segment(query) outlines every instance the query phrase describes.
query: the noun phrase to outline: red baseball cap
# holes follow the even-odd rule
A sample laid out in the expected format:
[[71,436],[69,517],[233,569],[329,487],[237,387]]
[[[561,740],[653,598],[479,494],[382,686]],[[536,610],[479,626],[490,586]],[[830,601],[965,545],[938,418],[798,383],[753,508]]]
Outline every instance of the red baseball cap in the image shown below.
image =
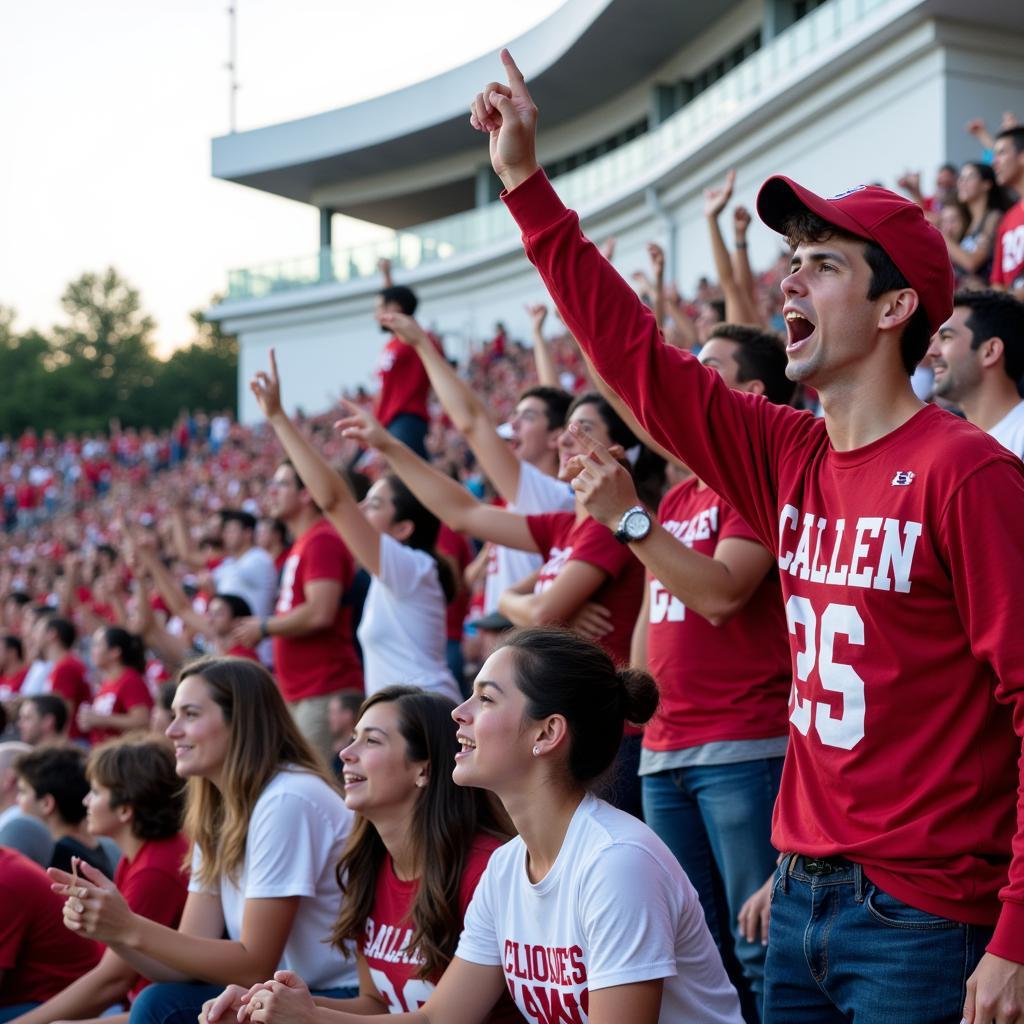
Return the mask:
[[946,245],[941,233],[928,222],[920,206],[880,186],[860,186],[826,199],[817,195],[785,176],[772,176],[761,186],[756,203],[757,212],[764,223],[780,233],[788,216],[804,208],[842,231],[877,243],[890,258],[916,292],[933,333],[952,315],[955,280]]

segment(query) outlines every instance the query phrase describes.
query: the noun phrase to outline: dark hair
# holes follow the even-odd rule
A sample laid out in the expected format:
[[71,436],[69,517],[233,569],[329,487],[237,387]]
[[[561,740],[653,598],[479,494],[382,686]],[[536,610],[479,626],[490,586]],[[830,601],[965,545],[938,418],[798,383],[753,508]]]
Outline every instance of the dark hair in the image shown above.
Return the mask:
[[549,431],[563,427],[573,398],[565,389],[544,385],[537,385],[524,390],[519,397],[519,402],[529,398],[537,398],[544,404],[546,417]]
[[57,814],[65,823],[78,824],[85,817],[86,811],[83,801],[90,788],[85,773],[85,753],[81,748],[65,743],[49,743],[21,755],[14,763],[13,767],[17,775],[26,782],[40,799],[48,795],[53,797]]
[[252,610],[250,604],[243,598],[235,594],[223,593],[217,592],[211,600],[219,600],[226,604],[231,612],[233,618],[248,617],[252,615]]
[[159,707],[168,712],[172,711],[173,700],[178,686],[177,681],[169,680],[161,684],[157,691],[157,698],[156,702]]
[[270,516],[265,516],[261,519],[269,524],[269,528],[273,534],[275,534],[282,545],[288,545],[290,538],[288,528],[280,519]]
[[21,591],[14,591],[7,595],[6,600],[12,601],[21,608],[22,608],[31,603],[31,597],[27,594]]
[[1005,138],[1009,139],[1017,153],[1024,153],[1024,125],[1019,124],[1001,130],[996,136],[996,140]]
[[[480,831],[507,836],[496,819],[485,791],[455,785],[450,768],[459,749],[452,714],[456,704],[444,696],[408,686],[391,686],[376,692],[360,706],[359,719],[374,705],[393,702],[397,711],[400,734],[406,742],[408,760],[428,762],[427,782],[417,802],[408,826],[420,883],[409,914],[413,930],[406,950],[415,951],[423,961],[418,976],[425,978],[442,972],[454,955],[461,929],[460,892],[469,848]],[[359,942],[376,898],[377,875],[388,853],[375,827],[359,814],[335,872],[344,897],[331,940],[340,949],[346,941]]]
[[[304,481],[293,463],[289,458],[284,458],[280,464],[289,468],[293,474],[297,489],[301,491],[308,491]],[[312,505],[318,512],[322,511],[310,494],[310,500]]]
[[145,656],[145,645],[139,636],[117,626],[111,626],[104,629],[104,638],[108,647],[118,650],[121,664],[143,675],[146,669]]
[[14,652],[19,660],[23,660],[24,652],[22,641],[18,636],[11,634],[4,634],[3,641],[5,648]]
[[621,743],[626,721],[642,724],[652,717],[659,703],[657,684],[647,672],[626,668],[617,668],[608,653],[596,644],[566,629],[551,627],[519,629],[505,636],[499,646],[515,651],[514,681],[527,700],[526,715],[536,721],[557,714],[566,718],[570,740],[568,770],[573,783],[584,785],[600,777],[613,763]]
[[89,783],[109,789],[111,809],[128,805],[133,811],[131,826],[133,835],[142,840],[169,838],[181,830],[184,807],[184,783],[176,773],[174,756],[166,743],[153,738],[125,737],[111,740],[95,748],[89,756],[85,770]]
[[784,344],[777,334],[751,326],[725,323],[717,325],[710,331],[709,339],[722,338],[738,345],[734,356],[738,369],[738,380],[743,383],[759,379],[764,385],[766,398],[776,404],[785,405],[791,402],[796,386],[785,374],[787,362]]
[[336,790],[336,781],[296,726],[273,677],[261,664],[247,658],[225,657],[204,657],[181,668],[178,686],[191,676],[201,678],[211,699],[221,710],[229,734],[221,788],[217,788],[207,777],[195,777],[188,779],[185,831],[202,853],[199,882],[209,886],[222,876],[236,877],[244,859],[249,822],[258,799],[272,778],[285,767],[315,775]]
[[[993,211],[1004,212],[1012,206],[1012,202],[1005,189],[998,185],[993,167],[989,164],[979,161],[966,161],[963,167],[972,167],[982,180],[990,185],[986,199],[986,212]],[[968,212],[968,222],[971,220]]]
[[255,530],[256,524],[256,518],[249,512],[239,509],[222,509],[219,514],[222,526],[226,525],[230,522],[236,522],[245,530],[251,531]]
[[971,348],[976,349],[989,338],[998,337],[1003,341],[1004,359],[1003,365],[1008,377],[1017,383],[1024,374],[1024,303],[1005,292],[990,289],[958,291],[954,297],[954,307],[966,307],[971,311],[964,324],[972,333]]
[[118,556],[115,548],[111,545],[107,543],[101,543],[96,546],[96,554],[101,554],[107,558],[112,562],[116,562]]
[[202,537],[199,542],[200,550],[204,547],[209,547],[223,550],[224,545],[223,539],[217,535],[211,534],[207,534]]
[[25,699],[29,702],[34,704],[40,717],[52,716],[54,720],[54,728],[57,733],[63,733],[68,723],[69,714],[67,705],[62,697],[52,694],[36,694]]
[[946,162],[939,166],[939,171],[948,171],[954,174],[958,173],[958,168],[954,163]]
[[639,447],[639,451],[634,459],[629,460],[629,468],[641,500],[648,508],[656,508],[662,497],[665,479],[665,460],[644,446],[610,403],[597,390],[580,394],[572,400],[566,415],[567,422],[577,408],[583,405],[594,405],[607,429],[611,443],[621,445],[628,455],[630,450]]
[[[872,274],[866,299],[872,302],[889,291],[911,288],[910,284],[888,255],[876,242],[843,231],[806,209],[800,209],[786,216],[783,225],[783,232],[791,246],[808,243],[822,243],[833,237],[863,243],[864,257]],[[924,306],[920,304],[905,325],[900,338],[900,354],[905,372],[911,376],[926,353],[933,333]]]
[[357,502],[361,502],[365,498],[371,487],[371,482],[369,477],[360,471],[347,467],[343,467],[338,470],[339,474],[343,479]]
[[77,631],[72,622],[62,617],[54,616],[47,621],[46,629],[53,631],[59,644],[66,650],[70,650],[74,645],[77,638]]
[[409,316],[414,315],[419,302],[414,292],[406,286],[396,285],[382,289],[378,294],[384,304],[392,303],[397,304],[403,313]]
[[439,580],[447,603],[451,602],[457,590],[455,575],[448,560],[440,556],[435,548],[440,528],[440,521],[413,493],[397,475],[389,473],[383,478],[391,491],[395,523],[409,520],[414,530],[404,544],[411,548],[424,551],[435,559]]

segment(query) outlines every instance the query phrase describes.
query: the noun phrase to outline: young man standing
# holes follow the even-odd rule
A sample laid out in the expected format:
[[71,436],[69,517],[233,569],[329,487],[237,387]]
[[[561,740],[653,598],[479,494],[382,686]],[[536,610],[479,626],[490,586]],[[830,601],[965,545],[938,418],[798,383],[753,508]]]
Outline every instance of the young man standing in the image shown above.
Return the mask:
[[993,286],[1010,291],[1018,298],[1024,300],[1024,125],[1017,125],[1000,132],[995,142],[993,157],[993,167],[998,185],[1017,194],[1020,200],[1003,216],[996,237],[991,276]]
[[651,436],[726,498],[777,555],[794,661],[790,739],[772,837],[784,855],[775,884],[766,974],[765,1021],[774,1024],[912,1020],[917,1024],[946,1024],[962,1010],[970,1024],[1017,1023],[1024,1001],[1024,832],[1013,794],[1021,788],[1021,735],[1024,731],[1024,639],[1007,600],[1024,574],[1018,523],[1024,510],[1024,466],[993,439],[914,397],[908,377],[952,311],[953,276],[944,241],[915,205],[879,187],[861,187],[827,200],[780,176],[766,182],[758,198],[758,214],[794,245],[791,273],[784,281],[788,376],[816,388],[825,414],[821,420],[732,391],[689,354],[664,345],[650,313],[580,232],[577,217],[560,202],[535,161],[536,110],[514,61],[503,51],[509,86],[492,83],[473,101],[471,123],[490,135],[491,159],[528,250],[570,330]]
[[1024,374],[1024,303],[1003,292],[985,290],[958,292],[955,297],[953,313],[933,337],[928,351],[934,372],[934,394],[958,406],[968,421],[988,433],[1020,458],[1024,459],[1024,404],[1018,390],[1018,382]]
[[332,737],[328,723],[328,705],[332,696],[344,690],[363,690],[362,668],[353,642],[350,607],[343,599],[355,576],[354,559],[333,527],[325,520],[289,461],[279,465],[270,484],[269,513],[285,522],[295,541],[284,566],[276,609],[272,617],[239,619],[232,636],[235,643],[250,647],[269,636],[273,642],[273,660],[278,684],[301,731],[329,762],[333,754]]

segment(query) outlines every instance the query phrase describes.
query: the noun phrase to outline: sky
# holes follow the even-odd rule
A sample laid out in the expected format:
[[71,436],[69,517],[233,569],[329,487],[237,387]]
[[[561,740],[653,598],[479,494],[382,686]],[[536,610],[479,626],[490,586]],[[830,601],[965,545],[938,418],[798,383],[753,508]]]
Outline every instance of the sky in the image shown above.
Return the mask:
[[[157,320],[156,343],[161,355],[192,339],[188,311],[206,306],[214,294],[225,290],[228,269],[312,254],[318,246],[318,214],[314,208],[210,177],[210,140],[229,131],[228,0],[8,0],[0,4],[0,36],[5,42],[0,67],[0,304],[17,310],[17,329],[46,329],[63,319],[59,298],[66,284],[84,272],[113,266],[140,291],[143,305]],[[243,130],[343,106],[435,75],[501,46],[548,16],[561,0],[516,0],[493,19],[479,0],[275,0],[234,0],[237,13],[237,128]],[[356,240],[373,230],[337,217],[334,235]]]

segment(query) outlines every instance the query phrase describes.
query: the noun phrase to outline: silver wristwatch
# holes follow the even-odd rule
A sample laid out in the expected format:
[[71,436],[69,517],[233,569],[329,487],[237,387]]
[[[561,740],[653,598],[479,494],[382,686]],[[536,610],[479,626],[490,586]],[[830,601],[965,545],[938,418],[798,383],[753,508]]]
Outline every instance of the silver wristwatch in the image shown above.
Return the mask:
[[641,505],[635,505],[626,511],[623,515],[614,534],[615,539],[624,544],[639,542],[646,538],[651,531],[652,521],[649,512]]

